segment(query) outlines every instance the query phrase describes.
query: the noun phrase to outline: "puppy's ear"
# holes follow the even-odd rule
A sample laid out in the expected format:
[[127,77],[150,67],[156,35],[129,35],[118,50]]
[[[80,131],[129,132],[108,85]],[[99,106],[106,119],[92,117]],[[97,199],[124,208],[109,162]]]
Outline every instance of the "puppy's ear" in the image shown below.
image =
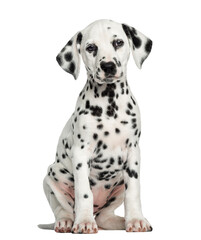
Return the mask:
[[75,79],[77,79],[79,74],[80,64],[80,57],[79,55],[80,51],[80,47],[82,39],[82,34],[80,31],[73,36],[63,48],[57,56],[56,59],[58,63],[62,68],[64,70],[69,73],[73,75]]
[[152,47],[152,41],[140,32],[134,28],[129,26],[125,24],[122,24],[123,29],[129,41],[130,47],[136,64],[138,68],[142,68],[141,67],[144,61],[148,56],[151,51]]

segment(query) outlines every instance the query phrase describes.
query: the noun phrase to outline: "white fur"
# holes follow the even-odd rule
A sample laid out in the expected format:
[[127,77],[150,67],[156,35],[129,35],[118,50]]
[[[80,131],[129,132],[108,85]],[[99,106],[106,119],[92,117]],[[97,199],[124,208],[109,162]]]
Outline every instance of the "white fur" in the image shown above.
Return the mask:
[[[145,49],[146,44],[151,41],[135,29],[136,37],[141,39],[140,47],[135,48],[132,41],[132,27],[126,26],[123,30],[122,24],[107,20],[100,20],[93,23],[73,37],[58,55],[57,60],[62,68],[77,78],[79,73],[80,58],[79,51],[87,70],[88,80],[77,100],[75,111],[63,130],[59,140],[55,162],[48,169],[48,173],[44,181],[44,190],[55,217],[56,222],[53,229],[58,232],[75,232],[94,233],[98,231],[98,226],[104,229],[124,229],[128,231],[151,231],[151,226],[143,216],[141,209],[139,172],[140,164],[140,157],[139,140],[141,128],[139,108],[133,95],[127,83],[126,72],[126,67],[131,48],[137,66],[141,67],[142,61],[150,54]],[[113,77],[107,78],[105,73],[101,66],[102,61],[115,63],[115,73]],[[124,201],[125,207],[125,218],[114,216],[114,210]],[[89,44],[95,44],[98,48],[97,54],[89,53],[86,49]],[[114,39],[121,39],[124,43],[122,47],[115,49],[113,45]],[[40,225],[41,229],[53,227],[48,225]],[[80,33],[81,41],[77,40]],[[126,183],[127,190],[123,189]],[[125,28],[129,34],[125,34]],[[99,135],[96,140],[95,134]]]

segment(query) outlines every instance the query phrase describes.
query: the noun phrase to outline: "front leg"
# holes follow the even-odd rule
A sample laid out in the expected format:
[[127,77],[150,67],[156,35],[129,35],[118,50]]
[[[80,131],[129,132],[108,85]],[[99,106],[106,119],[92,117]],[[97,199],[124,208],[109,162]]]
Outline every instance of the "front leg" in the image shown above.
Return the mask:
[[137,146],[133,146],[129,149],[127,161],[124,164],[124,178],[126,191],[125,192],[125,198],[124,202],[125,210],[125,218],[126,230],[127,232],[131,232],[135,231],[136,232],[151,231],[152,229],[151,225],[149,223],[143,216],[141,208],[140,191],[140,176],[139,178],[140,172],[140,150],[138,144]]
[[75,198],[75,220],[73,228],[73,232],[76,233],[95,233],[99,230],[93,216],[93,196],[92,192],[90,188],[89,179],[89,175],[90,171],[88,162],[90,158],[90,153],[87,149],[83,149],[77,146],[74,146],[72,150],[73,150],[73,155],[72,162],[74,178]]

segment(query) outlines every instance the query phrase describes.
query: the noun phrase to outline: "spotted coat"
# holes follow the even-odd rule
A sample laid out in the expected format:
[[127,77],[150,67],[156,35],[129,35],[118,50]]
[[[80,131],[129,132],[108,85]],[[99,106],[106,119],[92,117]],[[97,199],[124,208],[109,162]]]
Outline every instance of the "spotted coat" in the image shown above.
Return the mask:
[[[139,109],[135,98],[131,92],[126,75],[126,67],[130,50],[138,67],[141,68],[142,64],[151,51],[152,41],[132,27],[107,20],[99,20],[90,25],[82,31],[78,32],[72,39],[68,41],[57,57],[57,62],[66,72],[71,73],[76,80],[79,74],[80,60],[81,55],[87,71],[87,81],[83,89],[80,93],[73,113],[63,130],[58,143],[55,161],[48,169],[44,182],[44,189],[48,200],[55,215],[56,221],[54,227],[55,231],[60,232],[68,231],[89,233],[98,231],[98,226],[107,229],[126,229],[126,231],[146,231],[151,230],[151,226],[143,216],[141,210],[139,181],[140,171],[140,158],[139,141],[141,133],[141,126]],[[116,217],[113,212],[124,201],[125,207],[125,218]]]

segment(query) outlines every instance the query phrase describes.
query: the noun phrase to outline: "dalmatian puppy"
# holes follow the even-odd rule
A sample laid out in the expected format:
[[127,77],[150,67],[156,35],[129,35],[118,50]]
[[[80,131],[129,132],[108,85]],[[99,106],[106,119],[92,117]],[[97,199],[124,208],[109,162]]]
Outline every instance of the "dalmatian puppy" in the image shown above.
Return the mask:
[[[130,51],[132,52],[136,65],[140,68],[152,49],[152,41],[136,29],[127,25],[114,22],[110,20],[98,20],[73,36],[59,53],[56,59],[59,65],[67,72],[78,78],[81,57],[85,65],[87,72],[87,81],[78,98],[74,112],[63,129],[58,144],[55,161],[48,169],[44,182],[44,190],[48,201],[55,217],[55,224],[39,225],[40,228],[53,229],[57,232],[90,233],[97,233],[99,228],[111,230],[125,230],[129,232],[143,232],[152,230],[151,225],[142,214],[140,196],[140,155],[139,140],[141,132],[140,115],[138,106],[128,84],[126,75],[126,67]],[[125,209],[125,217],[116,216],[113,211],[124,202]]]

